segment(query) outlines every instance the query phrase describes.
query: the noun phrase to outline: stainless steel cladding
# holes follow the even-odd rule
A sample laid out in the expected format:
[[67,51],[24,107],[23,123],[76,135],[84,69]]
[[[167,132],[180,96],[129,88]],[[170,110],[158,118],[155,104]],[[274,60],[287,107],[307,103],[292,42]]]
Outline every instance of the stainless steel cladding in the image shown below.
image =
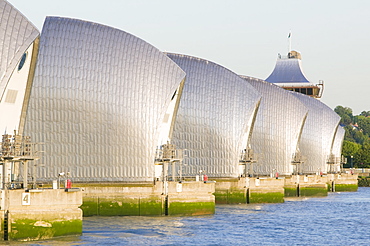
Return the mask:
[[253,173],[260,175],[280,174],[285,175],[291,175],[295,169],[294,166],[299,153],[298,145],[300,137],[308,111],[308,109],[295,97],[285,90],[265,81],[244,76],[242,77],[247,81],[262,94],[261,102],[254,127],[251,142],[251,147],[258,158],[256,163],[253,167]]
[[185,73],[164,54],[144,41],[126,32],[94,23],[73,19],[54,17],[48,17],[45,22],[40,41],[40,48],[26,124],[26,132],[33,137],[34,141],[43,142],[45,151],[43,158],[44,167],[39,168],[38,176],[45,179],[55,178],[59,172],[70,172],[75,181],[153,181],[155,152],[160,134],[160,129],[173,96],[185,77]]
[[328,164],[329,164],[328,171],[333,172],[339,172],[341,167],[341,163],[345,162],[342,159],[342,147],[345,134],[345,130],[342,126],[338,126],[335,136],[335,137],[331,153],[331,156],[329,157]]
[[332,155],[333,153],[335,157],[341,157],[342,147],[345,134],[345,130],[342,126],[338,126],[337,132],[336,132],[333,146],[332,151]]
[[199,174],[201,171],[211,177],[237,177],[239,174],[239,162],[242,151],[247,148],[248,140],[250,134],[251,128],[260,99],[260,94],[250,85],[237,75],[227,69],[212,62],[189,56],[174,54],[167,55],[182,68],[187,74],[184,88],[173,133],[173,141],[179,148],[188,150],[188,157],[184,159],[184,175],[192,175]]
[[327,160],[331,152],[334,140],[335,133],[339,125],[340,117],[331,109],[323,103],[316,99],[296,92],[290,92],[300,100],[309,110],[305,125],[303,129],[300,145],[300,149],[303,155],[307,158],[302,167],[302,171],[305,173],[324,173],[328,170]]
[[[0,71],[0,102],[4,99],[5,90],[11,75],[18,65],[22,57],[28,48],[39,35],[39,31],[16,9],[6,1],[0,0]],[[0,119],[4,116],[1,114]],[[11,132],[13,129],[10,129]]]

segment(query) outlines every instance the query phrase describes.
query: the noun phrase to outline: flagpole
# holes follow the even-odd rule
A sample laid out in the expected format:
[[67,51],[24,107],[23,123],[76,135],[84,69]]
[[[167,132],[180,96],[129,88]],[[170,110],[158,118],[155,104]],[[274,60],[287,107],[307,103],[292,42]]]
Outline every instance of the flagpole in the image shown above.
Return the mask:
[[288,49],[288,53],[291,52],[291,36],[292,34],[290,30],[288,37],[288,42],[289,40],[288,44],[289,43]]

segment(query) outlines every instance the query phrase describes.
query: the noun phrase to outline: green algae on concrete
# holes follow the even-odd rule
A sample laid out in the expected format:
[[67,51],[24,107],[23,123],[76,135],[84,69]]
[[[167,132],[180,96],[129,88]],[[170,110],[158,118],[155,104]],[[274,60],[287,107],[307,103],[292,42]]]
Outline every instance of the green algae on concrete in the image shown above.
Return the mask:
[[358,185],[356,184],[335,184],[335,192],[354,192],[358,190]]
[[4,222],[3,213],[0,220],[0,226],[1,224],[0,229],[1,227],[0,232],[0,240],[1,242],[4,238]]
[[219,190],[214,193],[215,197],[215,202],[218,204],[233,204],[246,203],[247,201],[246,190],[244,189],[231,189],[229,190]]
[[335,190],[335,184],[334,187],[332,182],[328,182],[327,185],[327,191],[329,192],[333,192],[333,187]]
[[299,187],[299,196],[326,196],[328,195],[328,191],[327,187],[323,188],[324,187]]
[[98,211],[100,216],[140,216],[139,201],[138,199],[126,199],[115,197],[113,198],[99,198],[99,201],[98,206],[99,210]]
[[297,197],[298,195],[298,188],[296,187],[284,187],[284,197]]
[[11,229],[8,236],[9,240],[18,240],[27,241],[34,240],[47,239],[59,236],[72,235],[82,235],[82,220],[48,221],[39,221],[27,219],[19,219],[11,222]]
[[162,200],[161,200],[154,198],[152,199],[141,199],[139,204],[140,206],[140,211],[139,211],[141,216],[147,216],[160,215],[164,214]]
[[98,201],[98,197],[84,197],[83,200],[83,204],[79,207],[81,208],[83,212],[83,216],[86,217],[99,215]]
[[249,196],[248,203],[283,203],[284,201],[284,194],[280,192],[268,192],[264,193],[260,192],[255,192],[251,191],[253,192],[249,192]]
[[227,204],[228,202],[228,190],[219,190],[215,192],[214,191],[215,201],[218,204]]
[[242,189],[239,189],[235,190],[229,190],[228,195],[228,204],[234,204],[245,203],[247,202],[246,191],[247,190]]
[[215,203],[211,202],[171,202],[169,205],[168,211],[168,215],[177,215],[181,216],[190,215],[201,215],[214,214],[215,212]]
[[123,198],[116,197],[112,198],[84,197],[82,206],[80,207],[83,211],[83,216],[85,217],[97,215],[102,216],[123,216],[158,215],[162,215],[162,203],[161,198],[154,197],[150,198],[139,198],[135,199]]
[[[147,198],[131,198],[131,199],[119,197],[107,198],[98,198],[94,199],[85,197],[83,206],[81,206],[85,216],[99,215],[100,216],[146,216],[165,215],[166,212],[164,207],[165,203],[162,196],[154,196]],[[215,206],[214,202],[195,202],[179,201],[175,198],[176,202],[169,202],[168,215],[191,215],[214,214],[215,210]]]

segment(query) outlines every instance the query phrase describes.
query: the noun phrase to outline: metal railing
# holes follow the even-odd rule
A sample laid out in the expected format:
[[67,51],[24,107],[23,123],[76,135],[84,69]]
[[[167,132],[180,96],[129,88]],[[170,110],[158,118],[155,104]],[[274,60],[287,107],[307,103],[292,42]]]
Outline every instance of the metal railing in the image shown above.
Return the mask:
[[39,157],[40,152],[37,148],[38,144],[31,142],[31,138],[28,136],[24,136],[17,134],[13,135],[5,134],[2,137],[2,141],[0,144],[1,153],[0,154],[0,160],[2,161],[6,159],[17,160],[33,160],[41,158]]
[[172,144],[166,143],[168,144],[165,144],[156,149],[155,157],[155,161],[158,162],[178,162],[183,160],[184,156],[184,150],[180,149],[176,149],[176,146]]
[[307,159],[307,157],[301,154],[302,153],[298,150],[292,155],[292,159],[291,163],[293,166],[293,173],[291,174],[295,175],[302,174],[302,167],[303,163],[305,163]]
[[[0,176],[0,188],[5,189],[28,188],[28,162],[40,159],[42,151],[39,151],[38,148],[39,144],[31,142],[31,138],[28,136],[23,136],[14,131],[14,135],[6,134],[2,135],[2,140],[0,144],[0,165],[2,169]],[[33,168],[32,181],[35,187],[36,179],[36,173]],[[19,168],[22,163],[23,165],[23,169]]]

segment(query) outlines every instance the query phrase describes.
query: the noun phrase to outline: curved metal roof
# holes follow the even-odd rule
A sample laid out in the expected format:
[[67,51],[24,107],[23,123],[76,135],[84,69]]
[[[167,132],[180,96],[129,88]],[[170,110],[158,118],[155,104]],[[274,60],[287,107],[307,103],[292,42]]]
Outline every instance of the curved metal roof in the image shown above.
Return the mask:
[[237,177],[239,174],[239,162],[242,151],[247,148],[247,142],[260,98],[260,93],[236,74],[221,66],[209,61],[189,56],[176,54],[168,54],[168,56],[182,68],[187,74],[174,129],[172,142],[182,149],[188,149],[188,156],[184,161],[184,175],[196,175],[201,170],[211,177]]
[[130,34],[120,30],[94,23],[74,19],[55,17],[47,17],[41,34],[39,55],[26,123],[26,131],[35,141],[44,143],[45,153],[42,161],[48,164],[39,172],[39,177],[53,179],[58,172],[70,171],[75,181],[152,181],[154,176],[154,166],[155,152],[158,142],[160,126],[164,120],[166,111],[176,90],[185,77],[185,73],[169,58],[153,46]]
[[253,131],[251,142],[251,147],[257,156],[257,163],[253,166],[255,174],[264,175],[268,175],[274,172],[284,175],[291,175],[293,172],[293,167],[292,165],[293,157],[297,150],[300,137],[308,111],[307,107],[289,92],[277,86],[262,80],[245,76],[241,76],[262,94],[262,97]]
[[39,32],[33,24],[15,8],[11,4],[4,0],[0,0],[0,70],[0,100],[2,100],[9,79],[12,73],[21,59],[22,56],[27,49],[39,35]]
[[301,60],[297,58],[281,58],[277,60],[275,67],[273,71],[270,75],[265,81],[272,83],[310,83],[306,77],[305,76],[303,72],[301,64]]
[[306,157],[307,159],[302,167],[302,171],[305,173],[327,172],[327,161],[333,147],[335,134],[339,125],[340,118],[333,110],[323,103],[316,99],[303,94],[289,91],[291,93],[299,99],[309,110],[307,118],[304,126],[300,143],[300,148],[302,155]]

